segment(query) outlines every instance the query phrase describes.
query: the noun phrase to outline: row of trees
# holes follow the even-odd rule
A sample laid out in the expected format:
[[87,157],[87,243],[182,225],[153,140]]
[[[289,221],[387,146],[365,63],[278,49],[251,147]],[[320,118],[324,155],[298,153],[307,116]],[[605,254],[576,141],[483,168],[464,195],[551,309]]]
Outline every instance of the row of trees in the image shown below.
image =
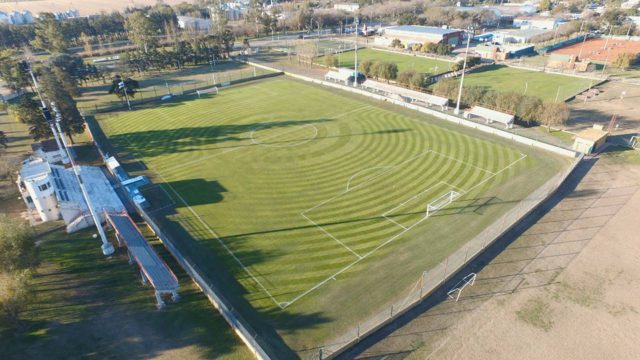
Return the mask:
[[[528,124],[535,123],[540,123],[548,127],[560,125],[564,123],[568,120],[570,113],[569,108],[564,102],[542,101],[539,97],[525,95],[512,92],[498,92],[483,86],[465,86],[461,102],[467,106],[480,105],[494,109],[505,113],[514,114],[519,120]],[[453,79],[443,79],[436,83],[434,87],[434,93],[452,99],[456,99],[459,89],[459,85],[457,81]]]
[[32,229],[25,223],[14,220],[0,213],[0,322],[13,326],[17,325],[20,313],[29,302],[33,295],[32,284],[32,278],[35,268],[38,264],[38,253]]
[[398,74],[398,65],[392,62],[363,60],[359,65],[359,71],[369,78],[382,79],[386,80],[388,82],[397,78]]

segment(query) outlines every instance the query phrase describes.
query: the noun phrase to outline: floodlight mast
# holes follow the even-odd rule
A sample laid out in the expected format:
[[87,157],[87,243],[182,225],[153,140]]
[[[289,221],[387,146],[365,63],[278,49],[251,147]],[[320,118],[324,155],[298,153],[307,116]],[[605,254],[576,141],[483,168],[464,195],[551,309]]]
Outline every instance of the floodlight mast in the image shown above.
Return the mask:
[[357,88],[358,76],[358,30],[359,20],[357,14],[354,20],[355,30],[355,52],[354,73],[354,82],[353,86]]
[[[463,66],[460,85],[457,100],[456,107],[454,111],[456,115],[460,113],[460,105],[463,88],[463,84],[464,80],[467,61],[470,44],[470,42],[472,35],[467,32],[467,43],[465,52],[465,56],[463,62]],[[472,31],[473,31],[473,28],[468,29]]]
[[89,196],[88,195],[80,174],[73,158],[68,152],[68,148],[60,126],[62,119],[62,114],[54,102],[51,102],[51,106],[56,115],[56,126],[62,140],[64,146],[64,150],[69,156],[72,169],[78,181],[82,194],[102,241],[102,245],[101,248],[104,255],[109,256],[115,252],[113,245],[108,242],[106,235],[102,227],[101,222],[93,207]]

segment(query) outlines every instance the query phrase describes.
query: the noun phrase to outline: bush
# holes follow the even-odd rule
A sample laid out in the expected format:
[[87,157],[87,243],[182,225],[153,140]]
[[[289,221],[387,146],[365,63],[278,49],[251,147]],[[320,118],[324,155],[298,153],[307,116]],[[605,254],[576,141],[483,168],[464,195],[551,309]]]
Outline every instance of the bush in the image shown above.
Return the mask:
[[421,51],[422,47],[422,45],[420,44],[414,44],[411,46],[411,50],[416,52]]
[[405,70],[407,71],[400,72],[397,77],[397,82],[402,85],[408,87],[412,86],[411,85],[411,81],[412,77],[417,73],[413,70]]
[[393,39],[390,46],[394,48],[404,48],[404,46],[399,39]]
[[335,68],[339,66],[338,59],[332,54],[328,54],[324,56],[324,62],[325,66],[330,67],[331,69],[331,67]]
[[452,99],[456,96],[458,88],[458,84],[454,79],[450,78],[446,78],[441,80],[436,83],[433,89],[435,93],[439,95],[447,98]]
[[637,57],[635,54],[631,53],[621,53],[616,56],[611,65],[619,69],[626,70],[630,68],[637,61]]

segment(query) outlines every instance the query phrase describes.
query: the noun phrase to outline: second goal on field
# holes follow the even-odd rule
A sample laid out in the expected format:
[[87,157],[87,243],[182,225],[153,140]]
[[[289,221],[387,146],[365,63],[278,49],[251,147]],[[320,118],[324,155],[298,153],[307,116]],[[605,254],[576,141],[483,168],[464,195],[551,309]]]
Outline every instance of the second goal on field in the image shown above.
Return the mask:
[[429,217],[439,210],[445,207],[451,203],[456,199],[462,195],[455,191],[451,190],[428,204],[426,208],[426,212],[425,217]]

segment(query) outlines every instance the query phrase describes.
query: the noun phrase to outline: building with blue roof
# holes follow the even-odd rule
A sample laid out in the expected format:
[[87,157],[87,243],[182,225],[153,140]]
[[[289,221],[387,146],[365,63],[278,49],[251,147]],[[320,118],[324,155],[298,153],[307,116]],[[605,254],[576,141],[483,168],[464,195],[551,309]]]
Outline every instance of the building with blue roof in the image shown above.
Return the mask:
[[414,25],[402,25],[389,27],[385,29],[383,35],[376,39],[376,45],[389,46],[393,40],[398,39],[406,48],[413,44],[436,43],[441,43],[456,46],[460,44],[463,40],[464,30]]

